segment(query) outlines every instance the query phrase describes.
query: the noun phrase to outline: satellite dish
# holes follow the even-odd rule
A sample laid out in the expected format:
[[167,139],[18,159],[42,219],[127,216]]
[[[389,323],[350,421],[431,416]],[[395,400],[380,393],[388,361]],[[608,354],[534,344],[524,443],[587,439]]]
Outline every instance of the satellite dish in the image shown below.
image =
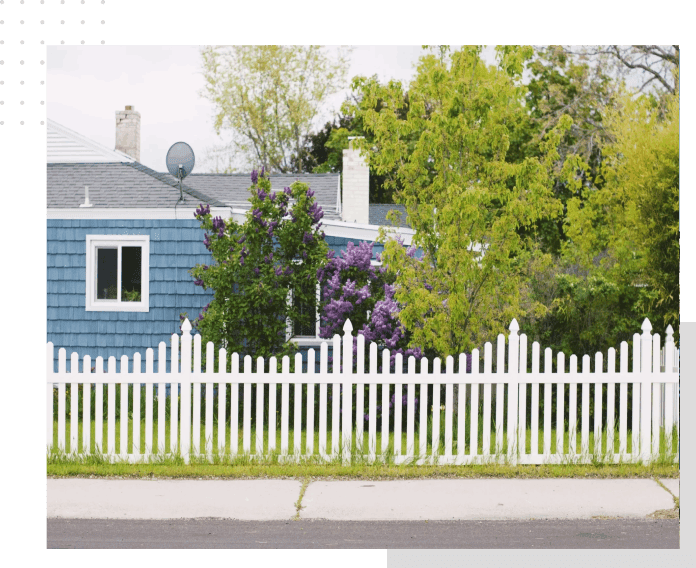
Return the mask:
[[183,192],[181,182],[186,176],[190,174],[194,167],[195,161],[195,156],[191,147],[186,142],[177,142],[171,146],[167,153],[166,160],[167,167],[170,174],[178,179],[181,193],[181,198],[183,201]]

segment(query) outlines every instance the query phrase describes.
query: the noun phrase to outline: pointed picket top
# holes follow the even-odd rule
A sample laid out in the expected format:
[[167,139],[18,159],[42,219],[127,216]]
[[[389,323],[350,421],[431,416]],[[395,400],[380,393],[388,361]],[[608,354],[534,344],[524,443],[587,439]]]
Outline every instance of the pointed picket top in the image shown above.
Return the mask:
[[184,334],[189,335],[192,328],[191,323],[190,323],[188,318],[186,318],[181,326],[181,329]]
[[652,330],[652,326],[648,318],[645,318],[645,319],[641,327],[643,331],[643,335],[650,335],[650,331]]
[[344,324],[343,329],[345,333],[349,334],[352,332],[353,328],[353,326],[349,318],[348,318]]
[[509,327],[509,328],[511,332],[516,334],[519,330],[519,325],[516,319],[513,319]]
[[668,325],[668,326],[666,330],[666,343],[668,342],[672,342],[674,341],[673,336],[674,331],[671,325],[672,324]]

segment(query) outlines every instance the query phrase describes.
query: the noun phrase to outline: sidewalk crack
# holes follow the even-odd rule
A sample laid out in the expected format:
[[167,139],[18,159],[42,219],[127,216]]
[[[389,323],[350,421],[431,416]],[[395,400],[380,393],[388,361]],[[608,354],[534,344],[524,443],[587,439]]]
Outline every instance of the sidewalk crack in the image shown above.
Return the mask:
[[303,478],[299,496],[297,502],[294,504],[296,508],[296,514],[291,520],[297,521],[300,520],[300,512],[303,507],[302,502],[303,497],[310,482],[310,478],[309,477]]
[[670,494],[673,500],[675,505],[673,509],[658,510],[646,516],[652,518],[679,518],[680,510],[680,505],[679,498],[674,495],[656,476],[652,479],[661,487]]

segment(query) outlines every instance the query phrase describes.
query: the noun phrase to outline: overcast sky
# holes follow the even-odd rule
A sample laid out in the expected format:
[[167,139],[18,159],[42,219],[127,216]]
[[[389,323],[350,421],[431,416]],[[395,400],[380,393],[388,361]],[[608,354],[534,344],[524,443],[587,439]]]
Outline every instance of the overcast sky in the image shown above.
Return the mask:
[[[191,145],[197,157],[196,171],[203,172],[206,150],[223,142],[215,133],[212,124],[214,107],[198,94],[204,86],[199,46],[49,46],[47,62],[47,114],[50,119],[110,148],[115,146],[115,112],[131,104],[141,115],[141,163],[158,171],[166,171],[165,158],[167,150],[175,142],[184,141]],[[348,78],[358,75],[378,75],[381,80],[395,79],[408,82],[414,74],[414,65],[424,50],[419,46],[354,46]],[[321,123],[331,119],[348,93],[347,89],[341,93],[334,95],[325,109]],[[493,48],[486,48],[485,58],[493,63]]]

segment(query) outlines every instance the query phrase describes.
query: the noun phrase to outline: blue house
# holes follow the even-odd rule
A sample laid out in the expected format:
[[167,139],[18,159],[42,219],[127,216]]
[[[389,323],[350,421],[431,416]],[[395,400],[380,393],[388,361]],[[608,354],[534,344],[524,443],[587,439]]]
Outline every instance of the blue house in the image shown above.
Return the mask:
[[[168,344],[173,333],[179,333],[179,316],[184,311],[193,320],[213,296],[195,285],[188,271],[198,263],[211,263],[211,258],[203,243],[204,235],[193,213],[201,203],[210,205],[213,214],[243,222],[248,206],[249,174],[190,174],[180,192],[178,181],[167,173],[159,173],[139,163],[140,135],[140,114],[130,106],[124,111],[117,112],[116,149],[109,149],[49,119],[48,124],[47,180],[47,340],[71,353],[93,358],[127,355],[132,362],[133,353],[156,349],[161,340]],[[400,206],[369,205],[369,170],[356,150],[345,150],[342,195],[340,174],[271,175],[273,187],[284,187],[300,179],[315,191],[315,198],[324,211],[323,227],[328,245],[338,253],[350,242],[375,241],[380,224],[386,224],[386,211]],[[317,334],[291,338],[304,348],[321,344]],[[408,245],[414,231],[403,227],[397,229]],[[375,244],[375,256],[382,248]]]

